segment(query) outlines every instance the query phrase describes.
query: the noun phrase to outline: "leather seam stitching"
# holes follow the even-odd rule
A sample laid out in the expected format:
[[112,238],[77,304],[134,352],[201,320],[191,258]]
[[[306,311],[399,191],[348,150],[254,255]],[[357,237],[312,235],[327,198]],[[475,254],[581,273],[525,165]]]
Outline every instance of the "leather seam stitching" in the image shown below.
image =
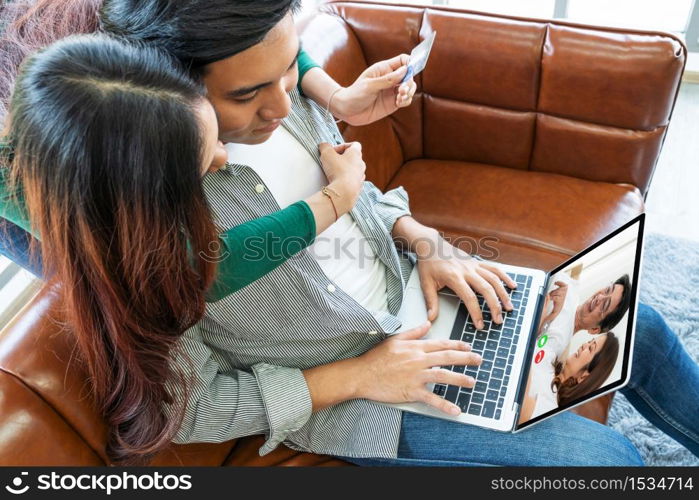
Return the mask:
[[541,112],[536,109],[518,109],[510,108],[484,103],[468,101],[453,97],[433,94],[425,92],[423,88],[423,99],[425,95],[435,99],[453,102],[470,106],[477,106],[499,111],[525,115],[530,114],[535,115],[536,118],[541,115],[561,120],[608,129],[621,132],[633,132],[651,134],[655,133],[662,129],[667,129],[669,124],[664,124],[658,125],[649,130],[636,128],[623,127],[585,120],[576,117],[548,112]]
[[[539,250],[544,250],[552,253],[556,253],[568,256],[572,256],[576,254],[576,252],[532,239],[521,238],[511,234],[502,232],[494,232],[491,234],[483,237],[493,237],[498,238],[498,242],[523,247],[527,247]],[[438,227],[443,231],[457,232],[461,233],[465,232],[463,228],[457,228],[445,225],[439,225]],[[475,233],[477,232],[470,228],[466,228],[465,231]]]
[[549,33],[550,23],[547,23],[544,29],[538,63],[538,80],[536,88],[536,94],[534,106],[535,115],[531,139],[531,142],[529,158],[526,167],[528,171],[532,170],[532,164],[536,145],[537,133],[539,121],[539,103],[541,92],[543,65],[543,60],[544,52]]

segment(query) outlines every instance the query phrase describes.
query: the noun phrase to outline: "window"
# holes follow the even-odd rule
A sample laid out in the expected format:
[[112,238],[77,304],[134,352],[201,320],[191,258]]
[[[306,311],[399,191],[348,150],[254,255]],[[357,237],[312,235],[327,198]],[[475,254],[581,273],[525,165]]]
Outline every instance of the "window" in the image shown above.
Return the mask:
[[550,18],[554,15],[555,0],[448,0],[441,3],[454,7],[491,13],[511,15],[525,17]]
[[694,0],[667,0],[662,2],[657,0],[616,0],[612,2],[607,0],[567,0],[567,17],[574,21],[600,25],[606,25],[631,28],[668,31],[681,33],[685,31]]
[[[685,37],[689,51],[699,52],[699,2],[692,0],[562,0],[397,0],[391,3],[426,5],[441,5],[484,12],[536,18],[555,18],[588,24],[635,29],[668,31]],[[310,3],[315,0],[305,0]]]
[[42,282],[16,264],[4,257],[0,255],[0,330],[4,327],[26,302],[40,289]]

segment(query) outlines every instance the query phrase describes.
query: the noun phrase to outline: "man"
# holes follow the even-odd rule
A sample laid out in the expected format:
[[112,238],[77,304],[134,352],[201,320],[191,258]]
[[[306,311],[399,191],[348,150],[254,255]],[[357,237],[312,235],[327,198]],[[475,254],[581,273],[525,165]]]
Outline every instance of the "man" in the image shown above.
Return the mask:
[[[459,294],[477,319],[475,289],[485,296],[495,317],[510,304],[501,281],[514,285],[493,266],[479,263],[450,248],[452,258],[438,258],[433,249],[440,241],[437,233],[411,219],[406,194],[401,188],[384,194],[368,183],[349,219],[339,221],[331,239],[342,242],[358,239],[370,245],[367,270],[339,258],[328,264],[314,258],[313,252],[303,252],[255,283],[208,307],[205,318],[182,338],[180,364],[190,376],[185,414],[176,442],[216,442],[263,432],[268,438],[259,453],[267,453],[282,442],[295,449],[343,456],[361,463],[361,457],[378,457],[393,462],[403,460],[429,460],[430,456],[409,457],[416,450],[433,457],[455,444],[462,464],[479,453],[487,454],[480,463],[503,463],[516,456],[516,463],[572,463],[576,457],[549,451],[549,445],[539,454],[511,454],[512,450],[536,448],[536,437],[562,425],[573,437],[556,432],[565,441],[600,431],[584,419],[566,416],[531,430],[530,438],[489,432],[422,416],[412,416],[374,402],[422,401],[449,412],[454,406],[424,389],[428,381],[472,386],[474,381],[466,376],[432,367],[480,363],[461,342],[420,341],[428,326],[392,336],[400,326],[396,316],[412,262],[397,250],[392,238],[402,239],[416,255],[431,319],[436,316],[436,291],[447,284]],[[274,210],[323,180],[318,174],[318,144],[335,141],[340,132],[324,110],[296,92],[298,41],[289,12],[294,1],[227,2],[210,0],[185,2],[106,0],[103,12],[104,27],[119,35],[156,44],[179,58],[204,82],[219,117],[220,137],[229,144],[231,167],[208,176],[204,185],[219,226],[229,227]],[[618,464],[638,463],[638,454],[622,437],[602,435],[604,453],[595,454],[593,460]],[[441,435],[445,438],[428,446],[401,447],[407,442]],[[391,78],[397,81],[404,75],[403,59],[395,59]],[[237,144],[259,144],[256,156]],[[366,283],[361,290],[350,290],[354,277]],[[175,399],[184,400],[184,389],[173,385]],[[456,426],[447,433],[440,433],[436,425]],[[469,446],[467,439],[477,439],[483,446]],[[569,442],[555,448],[570,449],[578,443]],[[435,432],[421,432],[421,424],[429,425]],[[380,102],[393,88],[378,93]]]
[[552,307],[551,311],[547,312],[548,305],[545,306],[538,337],[547,336],[547,347],[554,352],[557,359],[564,359],[571,337],[580,330],[587,330],[589,334],[594,335],[608,332],[619,323],[630,307],[631,293],[631,285],[629,276],[625,274],[612,283],[596,292],[583,302],[579,304],[578,294],[579,284],[578,280],[569,279],[564,272],[555,283],[556,287],[547,294],[547,301]]
[[[562,404],[559,391],[552,388],[552,380],[558,377],[562,381],[575,380],[575,384],[582,384],[590,375],[592,368],[587,369],[597,354],[606,351],[595,373],[594,381],[590,379],[578,388],[582,395],[598,388],[604,382],[616,363],[618,354],[618,339],[610,331],[619,323],[630,307],[631,287],[629,276],[625,274],[609,285],[599,290],[580,304],[578,296],[579,282],[564,272],[556,276],[555,287],[547,295],[537,343],[536,360],[532,362],[520,422],[526,421],[555,408]],[[568,353],[572,337],[580,330],[585,330],[594,337],[580,346],[572,356]]]

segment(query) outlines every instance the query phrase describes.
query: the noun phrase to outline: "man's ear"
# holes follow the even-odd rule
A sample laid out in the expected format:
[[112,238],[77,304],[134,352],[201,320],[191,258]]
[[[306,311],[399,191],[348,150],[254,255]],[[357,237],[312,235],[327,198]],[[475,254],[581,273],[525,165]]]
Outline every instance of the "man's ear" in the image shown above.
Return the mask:
[[588,333],[592,335],[597,335],[601,333],[601,329],[598,325],[597,327],[595,327],[587,329]]

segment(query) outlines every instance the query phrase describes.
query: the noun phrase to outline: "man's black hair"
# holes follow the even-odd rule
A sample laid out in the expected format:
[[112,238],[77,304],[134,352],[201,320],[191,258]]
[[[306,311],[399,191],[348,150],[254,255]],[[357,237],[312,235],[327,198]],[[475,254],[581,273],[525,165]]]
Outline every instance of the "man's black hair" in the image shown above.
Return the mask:
[[614,282],[614,285],[622,285],[623,289],[620,301],[616,309],[609,313],[601,322],[599,326],[602,332],[607,332],[616,326],[621,320],[624,315],[628,310],[630,306],[631,296],[631,283],[628,274],[625,274]]
[[111,34],[132,41],[139,41],[157,47],[175,57],[197,79],[203,76],[207,64],[235,55],[261,42],[272,29],[290,12],[294,12],[300,7],[300,0],[105,0],[100,11],[100,21],[102,29]]

